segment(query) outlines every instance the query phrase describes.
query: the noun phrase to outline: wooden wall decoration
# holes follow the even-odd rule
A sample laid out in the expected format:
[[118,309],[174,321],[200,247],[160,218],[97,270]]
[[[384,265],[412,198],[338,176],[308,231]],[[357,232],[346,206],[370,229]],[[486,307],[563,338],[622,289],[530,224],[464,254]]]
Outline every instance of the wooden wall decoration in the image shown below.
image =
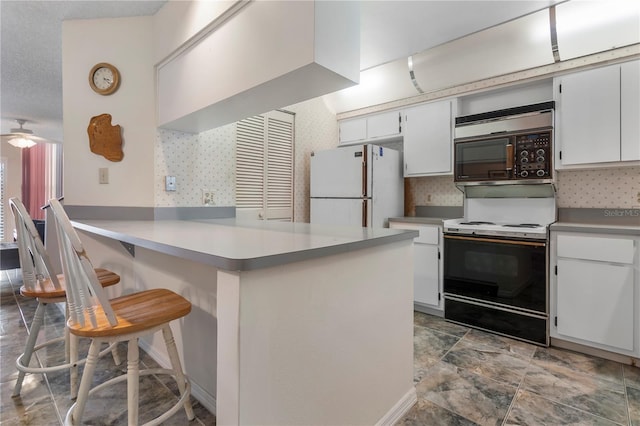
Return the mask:
[[120,124],[113,126],[111,123],[112,116],[105,113],[91,118],[87,129],[90,143],[90,149],[93,153],[104,156],[108,161],[118,162],[122,160],[124,156],[122,148],[122,133]]

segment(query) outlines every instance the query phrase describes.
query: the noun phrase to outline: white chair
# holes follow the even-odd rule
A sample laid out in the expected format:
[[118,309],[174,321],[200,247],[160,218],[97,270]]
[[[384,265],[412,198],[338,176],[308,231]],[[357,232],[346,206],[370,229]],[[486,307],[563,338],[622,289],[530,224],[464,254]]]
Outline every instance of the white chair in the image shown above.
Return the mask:
[[[50,260],[35,226],[25,207],[18,198],[11,198],[9,202],[15,220],[18,250],[23,283],[20,292],[22,296],[37,299],[38,303],[24,351],[16,361],[16,367],[19,372],[13,393],[14,397],[19,396],[26,373],[46,373],[70,369],[70,394],[72,399],[76,397],[77,389],[77,367],[86,361],[78,360],[77,347],[78,339],[70,336],[66,326],[63,337],[49,340],[36,346],[36,342],[41,328],[44,322],[44,315],[46,306],[51,303],[66,302],[65,281],[64,275],[55,275]],[[65,363],[51,366],[30,366],[32,355],[38,350],[63,340],[65,341]],[[109,286],[117,284],[121,279],[118,275],[105,269],[97,269],[96,272],[101,286]],[[113,352],[116,363],[120,363],[114,348]],[[106,354],[111,347],[103,351],[100,355]]]
[[[127,395],[128,425],[138,425],[139,375],[154,374],[170,374],[176,381],[181,395],[176,404],[163,414],[144,425],[156,425],[166,420],[184,406],[189,421],[195,418],[190,401],[190,384],[183,372],[178,352],[170,326],[171,321],[186,316],[191,310],[191,303],[178,294],[166,289],[153,289],[126,295],[110,300],[106,297],[80,239],[71,224],[62,206],[55,198],[50,203],[55,219],[63,270],[68,279],[67,298],[70,314],[68,325],[71,334],[92,339],[81,381],[76,403],[72,405],[66,415],[65,424],[80,424],[88,397],[107,386],[127,380]],[[114,340],[128,342],[127,363],[127,374],[113,378],[91,389],[100,344]],[[138,339],[143,335],[154,333],[162,331],[172,368],[139,370],[139,356]]]

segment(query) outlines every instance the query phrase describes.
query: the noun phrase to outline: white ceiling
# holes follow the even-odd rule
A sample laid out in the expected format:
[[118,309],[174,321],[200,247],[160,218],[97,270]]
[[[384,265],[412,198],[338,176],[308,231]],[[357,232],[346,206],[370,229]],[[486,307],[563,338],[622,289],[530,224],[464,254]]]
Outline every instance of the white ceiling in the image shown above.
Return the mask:
[[[62,141],[62,95],[61,22],[67,19],[83,19],[152,15],[167,1],[49,1],[1,0],[0,5],[0,45],[1,49],[0,88],[1,100],[0,105],[2,133],[8,133],[10,128],[17,127],[16,118],[26,119],[25,128],[32,129],[37,136]],[[548,7],[562,0],[420,1],[386,0],[387,1],[361,1],[361,69],[365,69],[411,55],[446,42]]]

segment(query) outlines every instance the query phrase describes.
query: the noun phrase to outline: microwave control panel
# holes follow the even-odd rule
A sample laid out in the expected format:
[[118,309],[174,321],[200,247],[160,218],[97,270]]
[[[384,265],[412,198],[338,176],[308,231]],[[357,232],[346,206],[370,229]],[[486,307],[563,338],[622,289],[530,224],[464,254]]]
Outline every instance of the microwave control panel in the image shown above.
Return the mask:
[[552,156],[551,131],[523,134],[515,136],[515,165],[514,169],[515,177],[523,179],[547,179],[551,178],[552,165],[551,167]]

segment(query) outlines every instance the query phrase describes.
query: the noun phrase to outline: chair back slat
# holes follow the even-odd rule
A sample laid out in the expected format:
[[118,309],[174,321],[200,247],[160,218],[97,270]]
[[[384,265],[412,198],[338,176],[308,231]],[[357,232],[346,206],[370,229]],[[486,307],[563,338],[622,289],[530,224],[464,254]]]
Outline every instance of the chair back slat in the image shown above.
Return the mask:
[[33,221],[23,203],[18,198],[12,197],[9,202],[16,226],[19,257],[23,279],[23,284],[28,290],[35,291],[44,289],[38,289],[38,285],[44,280],[50,279],[56,289],[61,290],[62,288],[58,280],[47,252]]
[[54,198],[49,201],[55,219],[62,266],[65,277],[70,319],[74,324],[79,324],[83,327],[87,326],[86,319],[90,321],[92,327],[97,327],[96,307],[100,306],[111,326],[116,326],[118,323],[108,298],[96,274],[93,266],[85,251],[82,243],[77,233],[73,227],[64,209],[58,200]]

